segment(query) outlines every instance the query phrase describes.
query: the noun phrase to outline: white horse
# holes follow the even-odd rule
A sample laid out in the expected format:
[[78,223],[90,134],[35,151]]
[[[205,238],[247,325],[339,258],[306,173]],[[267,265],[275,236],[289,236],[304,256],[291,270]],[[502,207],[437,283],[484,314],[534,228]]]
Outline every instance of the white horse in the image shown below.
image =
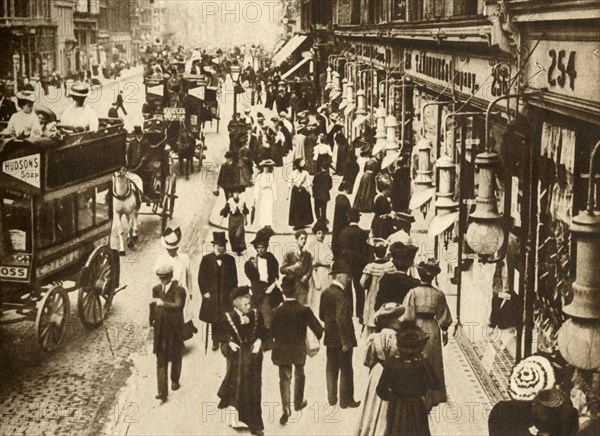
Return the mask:
[[119,233],[119,252],[123,257],[125,254],[123,235],[122,216],[126,215],[128,226],[128,247],[133,248],[134,243],[138,237],[138,213],[141,205],[140,196],[140,187],[132,180],[136,175],[127,171],[126,168],[122,168],[115,172],[112,179],[113,184],[112,188],[113,204],[113,226],[117,226]]

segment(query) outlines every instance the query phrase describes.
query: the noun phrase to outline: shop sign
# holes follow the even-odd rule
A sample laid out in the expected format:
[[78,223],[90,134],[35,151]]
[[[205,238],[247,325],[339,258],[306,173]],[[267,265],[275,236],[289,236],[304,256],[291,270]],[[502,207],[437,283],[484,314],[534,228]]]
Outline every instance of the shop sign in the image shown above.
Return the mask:
[[600,99],[600,89],[596,83],[600,74],[600,61],[596,42],[578,41],[549,41],[542,41],[535,47],[536,41],[529,42],[528,49],[533,52],[525,68],[525,77],[530,88],[537,89],[545,88],[551,92],[597,103]]
[[183,108],[164,108],[164,113],[163,111],[164,119],[164,120],[171,121],[184,121],[185,119],[185,109]]
[[19,180],[40,189],[40,176],[41,170],[40,153],[32,155],[26,156],[13,159],[7,160],[2,163],[2,172],[11,176]]
[[509,93],[509,87],[512,75],[510,63],[498,62],[492,59],[462,56],[421,51],[407,52],[404,71],[415,78],[431,82],[451,89],[452,84],[457,91],[470,96],[476,94],[480,98],[490,101],[496,98]]
[[30,277],[32,258],[32,254],[18,253],[20,254],[7,255],[3,257],[0,267],[0,279],[5,281],[20,282],[29,282]]

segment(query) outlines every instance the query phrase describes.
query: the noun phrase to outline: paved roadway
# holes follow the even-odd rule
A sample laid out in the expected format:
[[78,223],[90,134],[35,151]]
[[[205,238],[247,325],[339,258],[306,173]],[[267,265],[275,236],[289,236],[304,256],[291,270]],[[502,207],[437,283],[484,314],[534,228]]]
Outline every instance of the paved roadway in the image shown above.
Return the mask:
[[[155,281],[152,271],[154,260],[160,252],[158,217],[142,216],[139,241],[135,251],[129,252],[122,265],[122,283],[128,283],[128,288],[116,297],[106,327],[88,333],[76,318],[76,294],[71,294],[72,316],[64,346],[56,353],[46,354],[38,350],[32,324],[26,323],[0,328],[0,422],[2,434],[173,434],[232,435],[240,433],[227,425],[228,413],[217,409],[218,400],[216,393],[225,371],[225,361],[219,352],[204,352],[204,334],[198,334],[186,346],[180,390],[170,394],[169,400],[161,406],[154,398],[156,391],[155,359],[152,353],[151,332],[147,325],[150,290]],[[221,134],[209,128],[207,136],[208,149],[203,171],[194,174],[188,182],[178,179],[174,224],[183,229],[183,251],[189,252],[194,276],[201,256],[211,250],[210,241],[214,228],[209,225],[209,217],[216,221],[214,210],[222,207],[223,198],[213,196],[218,166],[227,147],[226,125],[232,108],[230,98],[222,102]],[[361,409],[345,410],[329,407],[326,401],[325,374],[325,353],[322,349],[318,356],[308,361],[306,396],[310,406],[301,414],[293,416],[286,427],[279,426],[280,407],[277,369],[272,365],[269,352],[265,357],[263,368],[263,414],[267,434],[288,435],[353,435]],[[452,343],[445,349],[448,388],[453,404],[439,406],[431,415],[433,434],[485,434],[487,400],[456,344]],[[126,95],[127,128],[139,123],[143,92],[141,77],[137,76],[110,86],[114,89],[137,90]],[[368,373],[357,348],[354,358],[356,399],[362,400]],[[276,228],[285,230],[288,203],[282,194],[277,205]],[[101,115],[105,114],[116,95],[110,87],[93,106]],[[288,234],[273,237],[271,249],[280,260],[284,245],[293,243],[293,237]],[[239,282],[246,281],[241,276],[246,256],[237,258]],[[67,103],[62,99],[51,105],[59,114]],[[199,298],[192,302],[199,308]]]

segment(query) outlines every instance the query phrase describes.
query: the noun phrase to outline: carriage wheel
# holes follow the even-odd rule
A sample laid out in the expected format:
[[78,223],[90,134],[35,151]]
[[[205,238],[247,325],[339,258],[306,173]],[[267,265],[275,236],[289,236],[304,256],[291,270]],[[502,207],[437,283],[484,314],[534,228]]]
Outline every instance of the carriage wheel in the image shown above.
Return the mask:
[[174,215],[174,209],[176,197],[176,179],[175,175],[171,175],[171,181],[169,185],[168,195],[169,201],[169,218],[172,219]]
[[69,316],[70,310],[70,301],[67,293],[61,286],[56,286],[46,293],[40,303],[36,317],[36,332],[40,346],[44,351],[49,352],[53,351],[58,348],[62,341]]
[[111,250],[108,246],[102,246],[95,249],[89,257],[81,277],[81,284],[78,296],[78,313],[81,320],[85,327],[89,329],[95,328],[101,325],[111,306],[115,291],[113,282],[114,268]]

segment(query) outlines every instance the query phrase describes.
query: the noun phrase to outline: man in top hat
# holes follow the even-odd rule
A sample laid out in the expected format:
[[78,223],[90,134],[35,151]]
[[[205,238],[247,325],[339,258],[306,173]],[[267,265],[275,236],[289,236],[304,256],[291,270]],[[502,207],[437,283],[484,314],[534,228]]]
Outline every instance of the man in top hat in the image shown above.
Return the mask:
[[35,101],[35,94],[30,91],[19,91],[17,95],[18,104],[21,110],[12,114],[8,122],[7,126],[2,133],[3,136],[11,136],[20,139],[34,137],[38,137],[42,135],[42,129],[38,117],[33,110],[33,105]]
[[[350,222],[348,226],[340,232],[338,242],[339,244],[340,256],[348,262],[350,268],[353,286],[356,299],[356,315],[362,325],[363,317],[365,296],[365,292],[360,282],[363,271],[368,262],[369,247],[368,249],[369,232],[360,228],[358,224],[360,220],[360,212],[355,208],[351,208],[348,214],[348,217]],[[352,298],[350,294],[351,302]]]
[[379,290],[376,299],[374,309],[377,310],[384,304],[388,302],[395,302],[402,304],[409,291],[414,288],[421,285],[420,281],[410,276],[408,272],[414,263],[414,258],[419,248],[414,245],[407,245],[400,242],[396,242],[391,245],[389,249],[396,272],[384,274],[379,283]]
[[297,412],[306,407],[307,403],[304,397],[305,378],[304,369],[307,353],[307,327],[311,330],[319,340],[323,334],[323,328],[310,308],[300,303],[294,298],[295,290],[294,277],[287,276],[282,279],[282,289],[284,293],[284,302],[276,308],[273,314],[272,333],[274,340],[272,355],[273,364],[279,367],[280,389],[283,411],[280,421],[282,425],[286,424],[291,414],[291,389],[292,367],[294,367],[294,407]]
[[217,190],[213,193],[218,196],[218,189],[222,188],[227,201],[233,196],[233,191],[239,187],[239,168],[234,159],[238,151],[226,151],[225,156],[226,162],[223,163],[219,169],[219,173],[217,179]]
[[85,101],[89,93],[89,85],[80,82],[72,85],[70,92],[70,96],[73,100],[72,104],[66,108],[61,117],[61,125],[73,128],[79,131],[97,131],[99,127],[99,123],[97,114]]
[[157,259],[155,266],[157,267],[162,264],[171,263],[173,270],[173,280],[186,290],[187,297],[184,309],[184,323],[193,320],[194,316],[191,309],[191,302],[193,297],[192,290],[192,276],[190,267],[189,256],[179,251],[182,234],[181,230],[178,226],[174,229],[167,227],[163,233],[161,240],[161,245],[165,250]]
[[225,236],[225,232],[213,232],[213,242],[214,252],[206,255],[202,257],[199,267],[198,276],[198,285],[203,298],[200,313],[200,320],[211,325],[213,345],[212,350],[217,351],[219,340],[218,324],[223,314],[231,309],[231,302],[230,293],[237,285],[237,270],[234,257],[226,253],[226,248],[227,240]]
[[222,409],[232,406],[237,409],[240,421],[249,427],[251,434],[262,436],[264,432],[261,403],[263,350],[262,343],[267,339],[260,313],[251,307],[250,287],[242,286],[232,290],[231,297],[233,304],[233,310],[225,312],[221,319],[222,344],[220,349],[227,360],[227,371],[218,392],[220,400],[218,407]]
[[278,289],[275,289],[275,283],[279,276],[279,263],[272,253],[268,252],[269,242],[271,231],[266,227],[257,231],[255,239],[251,243],[254,247],[256,251],[256,256],[251,257],[244,265],[244,271],[251,284],[251,288],[253,297],[253,305],[261,313],[265,328],[268,332],[271,328],[272,310],[280,304],[282,300],[282,296]]
[[327,348],[327,355],[326,374],[329,405],[333,406],[338,403],[338,376],[339,378],[339,400],[341,408],[354,408],[359,406],[360,402],[354,400],[354,390],[352,360],[353,348],[357,346],[352,317],[352,307],[344,291],[350,283],[350,268],[345,260],[335,260],[332,266],[332,284],[321,294],[320,311],[319,317],[323,321],[325,329],[324,344]]
[[157,357],[157,377],[158,393],[155,398],[166,401],[168,395],[167,372],[168,362],[171,361],[171,373],[172,391],[178,390],[182,364],[183,332],[183,310],[187,292],[173,280],[173,267],[171,262],[159,262],[154,269],[161,283],[153,287],[152,292],[153,301],[150,308],[150,322],[154,329],[154,342],[153,351]]

